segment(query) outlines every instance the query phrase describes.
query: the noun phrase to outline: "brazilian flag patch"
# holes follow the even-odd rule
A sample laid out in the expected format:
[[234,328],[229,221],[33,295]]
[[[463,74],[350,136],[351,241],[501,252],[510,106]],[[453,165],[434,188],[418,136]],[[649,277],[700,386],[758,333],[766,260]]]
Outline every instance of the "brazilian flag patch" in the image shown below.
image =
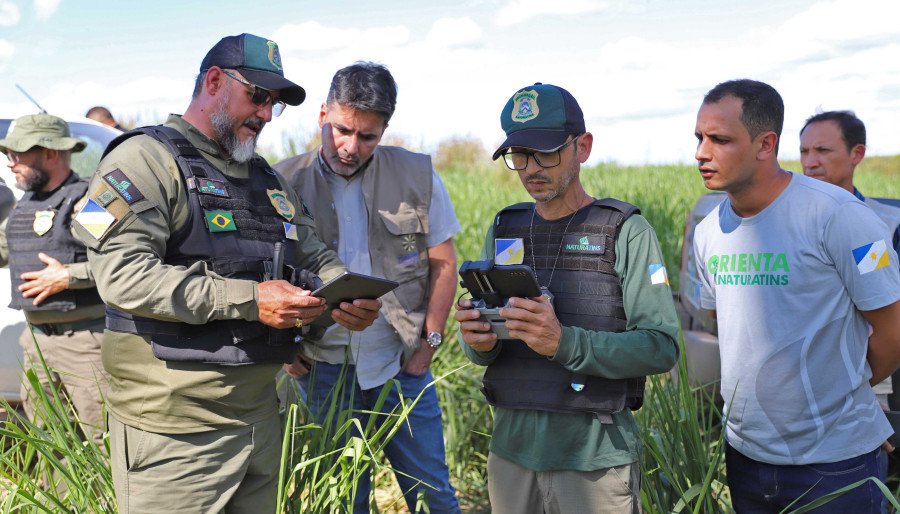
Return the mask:
[[204,210],[206,223],[210,232],[217,232],[236,231],[236,227],[234,221],[233,216],[231,211],[223,210],[211,210],[213,211]]

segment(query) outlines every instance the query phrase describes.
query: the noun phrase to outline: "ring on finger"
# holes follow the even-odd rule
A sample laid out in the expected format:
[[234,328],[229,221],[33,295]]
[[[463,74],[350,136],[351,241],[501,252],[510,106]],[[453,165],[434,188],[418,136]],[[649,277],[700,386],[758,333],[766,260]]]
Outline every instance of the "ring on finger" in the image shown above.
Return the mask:
[[294,327],[300,329],[298,328],[302,328],[304,323],[302,317],[298,317],[296,321]]

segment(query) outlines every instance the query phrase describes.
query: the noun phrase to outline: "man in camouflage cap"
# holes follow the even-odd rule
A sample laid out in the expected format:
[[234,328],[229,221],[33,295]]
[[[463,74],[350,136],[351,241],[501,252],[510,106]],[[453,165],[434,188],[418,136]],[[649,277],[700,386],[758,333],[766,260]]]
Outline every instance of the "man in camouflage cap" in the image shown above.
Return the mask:
[[[12,290],[10,307],[23,310],[31,330],[24,330],[20,339],[27,367],[35,366],[42,385],[49,392],[51,382],[71,401],[82,423],[82,431],[99,444],[103,433],[102,404],[107,382],[100,358],[100,343],[104,326],[104,306],[95,286],[84,244],[73,235],[70,226],[74,207],[85,194],[88,184],[74,173],[70,166],[72,153],[83,151],[85,142],[72,137],[65,120],[48,114],[22,116],[13,122],[5,139],[0,140],[0,150],[6,154],[18,188],[25,192],[5,223],[0,226],[0,265],[9,265]],[[23,381],[22,394],[27,415],[40,421],[43,415],[37,408],[34,392]],[[38,347],[48,365],[49,375],[41,367]]]

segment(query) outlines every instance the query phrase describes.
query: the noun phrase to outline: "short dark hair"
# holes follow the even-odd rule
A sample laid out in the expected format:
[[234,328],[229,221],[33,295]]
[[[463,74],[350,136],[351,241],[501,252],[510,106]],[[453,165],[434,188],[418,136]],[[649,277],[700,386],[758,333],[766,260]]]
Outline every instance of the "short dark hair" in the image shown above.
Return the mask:
[[[742,101],[742,108],[741,121],[753,139],[763,132],[774,131],[780,140],[784,118],[784,105],[783,100],[779,93],[771,86],[762,82],[748,79],[739,79],[723,82],[717,85],[706,94],[703,101],[704,105],[716,103],[728,96],[732,96]],[[776,143],[776,155],[778,148]]]
[[387,68],[383,65],[365,61],[358,61],[353,64],[337,71],[332,80],[326,100],[327,105],[334,103],[356,110],[379,113],[383,118],[386,125],[390,121],[395,109],[398,89],[395,80]]
[[857,117],[853,111],[845,110],[839,111],[826,111],[812,116],[806,120],[804,125],[800,131],[801,136],[806,128],[813,123],[828,121],[835,121],[840,129],[848,152],[852,150],[857,144],[866,145],[866,131],[864,123]]
[[99,116],[104,119],[112,120],[114,121],[113,115],[109,109],[103,106],[93,106],[86,112],[85,117],[91,118],[93,116]]
[[197,98],[201,92],[203,83],[207,74],[209,70],[204,70],[199,73],[196,78],[194,88],[192,94],[192,98]]

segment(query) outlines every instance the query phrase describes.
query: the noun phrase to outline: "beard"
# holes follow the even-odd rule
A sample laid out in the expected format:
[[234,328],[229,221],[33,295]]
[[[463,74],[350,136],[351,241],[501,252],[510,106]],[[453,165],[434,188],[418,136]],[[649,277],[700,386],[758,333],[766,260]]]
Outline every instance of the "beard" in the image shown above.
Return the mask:
[[39,166],[43,163],[38,162],[29,167],[28,171],[16,173],[16,187],[22,191],[31,192],[40,192],[50,182],[50,175]]
[[257,135],[242,141],[233,128],[237,120],[227,112],[226,107],[230,98],[230,94],[226,92],[218,109],[212,113],[210,120],[214,133],[216,141],[225,152],[234,160],[240,163],[244,163],[248,161],[254,156],[259,134],[265,125],[265,121],[257,117],[251,117],[244,120],[243,124],[255,129]]
[[[577,170],[571,170],[561,176],[554,189],[541,194],[530,194],[537,203],[547,203],[556,198],[564,192],[575,178],[577,174]],[[552,178],[542,173],[538,172],[526,178],[525,180],[542,180],[549,183],[552,183]]]

